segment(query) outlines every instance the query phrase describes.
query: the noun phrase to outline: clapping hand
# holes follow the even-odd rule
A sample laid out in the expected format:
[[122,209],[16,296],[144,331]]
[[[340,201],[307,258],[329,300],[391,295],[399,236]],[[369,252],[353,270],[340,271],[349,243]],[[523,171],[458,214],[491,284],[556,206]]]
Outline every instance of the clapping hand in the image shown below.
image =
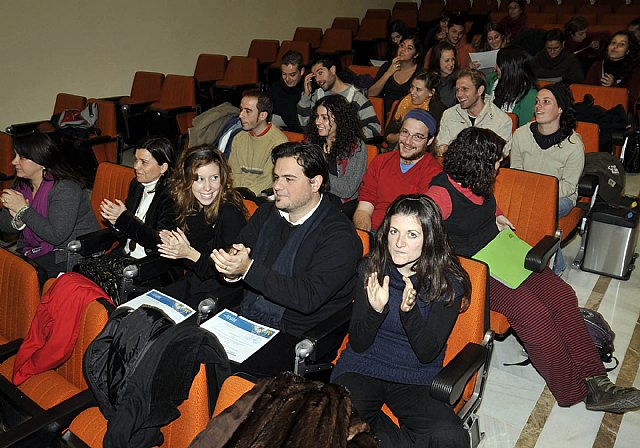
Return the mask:
[[416,300],[417,293],[413,286],[411,280],[407,277],[403,275],[403,280],[405,284],[405,287],[403,291],[402,300],[400,307],[400,310],[405,313],[411,311],[415,304]]
[[163,257],[171,259],[180,259],[185,258],[195,262],[199,259],[200,253],[191,246],[188,239],[182,230],[178,228],[175,230],[160,230],[159,236],[162,244],[158,244],[158,252]]
[[214,263],[217,271],[224,275],[227,279],[233,279],[238,278],[246,273],[251,263],[250,253],[251,249],[241,244],[233,244],[231,249],[227,251],[223,249],[214,249],[210,256]]
[[378,281],[377,273],[372,273],[367,280],[366,290],[369,303],[374,310],[379,313],[382,313],[389,299],[389,276],[384,277],[382,286]]
[[126,206],[121,200],[117,199],[113,202],[107,199],[103,199],[100,204],[101,216],[108,221],[114,226],[119,217],[123,212],[127,210]]

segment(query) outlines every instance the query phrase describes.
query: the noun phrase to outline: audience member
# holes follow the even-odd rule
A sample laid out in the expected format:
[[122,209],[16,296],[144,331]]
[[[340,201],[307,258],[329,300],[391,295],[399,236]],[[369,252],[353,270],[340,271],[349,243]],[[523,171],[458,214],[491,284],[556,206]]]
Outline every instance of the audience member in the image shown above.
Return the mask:
[[[469,53],[474,52],[473,48],[466,40],[465,23],[462,17],[454,16],[448,22],[447,36],[445,41],[451,44],[456,49],[456,58],[458,66],[464,68],[468,67],[470,62]],[[433,49],[430,49],[425,56],[424,63],[424,67],[430,67],[431,55]]]
[[286,143],[274,148],[272,155],[274,165],[273,178],[274,202],[265,204],[257,210],[231,247],[214,250],[211,255],[217,270],[230,280],[241,280],[245,286],[243,299],[238,311],[245,317],[299,337],[307,330],[343,308],[352,301],[356,278],[356,265],[362,254],[362,245],[351,222],[335,207],[326,195],[328,188],[328,167],[321,149],[316,145],[297,143]]
[[640,93],[640,56],[637,42],[633,34],[627,31],[619,31],[612,36],[607,46],[605,58],[595,62],[588,71],[585,81],[585,83],[593,85],[599,85],[607,87],[620,87],[627,88],[629,92],[628,105],[632,109],[634,104]]
[[482,72],[473,69],[460,70],[456,75],[456,96],[458,104],[446,110],[443,114],[437,138],[436,154],[440,156],[446,151],[448,146],[463,129],[470,127],[478,127],[492,130],[505,139],[508,143],[505,147],[505,154],[508,154],[512,135],[512,121],[510,117],[496,106],[489,100],[485,102],[485,93],[487,86],[486,76]]
[[637,17],[630,22],[627,27],[627,31],[634,35],[636,41],[640,42],[640,17]]
[[566,23],[564,28],[565,32],[565,37],[564,48],[575,55],[580,62],[584,73],[586,73],[595,60],[599,57],[600,41],[604,37],[603,33],[593,34],[587,32],[589,24],[583,16],[574,16]]
[[[640,391],[630,387],[618,387],[610,381],[580,312],[576,295],[572,288],[546,267],[541,273],[533,272],[517,289],[512,289],[492,277],[489,277],[490,309],[505,315],[526,350],[531,363],[544,379],[559,406],[566,407],[585,401],[588,410],[622,413],[640,407]],[[450,241],[457,256],[472,256],[485,246],[504,228],[513,226],[497,207],[493,192],[497,169],[504,155],[504,140],[490,130],[471,128],[461,132],[444,155],[443,173],[434,178],[428,194],[440,207]]]
[[[372,104],[356,87],[343,81],[338,77],[336,62],[329,58],[321,57],[312,61],[311,72],[304,77],[304,90],[298,103],[297,108],[299,121],[302,126],[306,126],[317,101],[326,95],[337,94],[344,96],[348,102],[353,103],[357,106],[363,134],[366,139],[380,136],[381,127]],[[313,80],[319,88],[313,90]]]
[[388,113],[392,106],[393,102],[402,98],[408,93],[412,80],[418,68],[418,61],[422,61],[422,48],[417,36],[411,35],[407,35],[402,38],[399,45],[397,54],[392,60],[385,63],[378,71],[373,83],[368,89],[368,96],[381,96],[384,100],[385,113]]
[[122,282],[123,269],[137,260],[156,252],[159,241],[158,232],[164,229],[175,229],[176,223],[175,204],[170,194],[168,185],[174,163],[174,150],[170,141],[164,137],[148,137],[139,143],[134,153],[134,164],[135,178],[131,181],[127,196],[124,202],[118,198],[114,200],[103,198],[100,204],[101,216],[110,223],[119,241],[119,247],[100,257],[89,257],[81,261],[79,272],[88,277],[103,288],[116,303],[121,303],[128,298],[120,297],[119,287]]
[[487,75],[487,92],[491,97],[492,102],[504,112],[512,112],[518,116],[518,125],[521,126],[531,121],[534,116],[534,107],[537,91],[537,83],[527,54],[520,47],[507,47],[499,50],[496,61],[496,71]]
[[[442,369],[447,341],[459,314],[467,306],[471,287],[468,275],[462,267],[449,244],[438,208],[432,200],[422,195],[401,195],[391,204],[377,234],[373,254],[360,264],[348,345],[341,355],[332,373],[332,381],[345,387],[350,391],[355,409],[370,426],[382,446],[405,447],[425,447],[430,446],[469,447],[469,435],[450,406],[431,397],[430,388],[433,379]],[[383,403],[400,419],[398,426],[381,410]]]
[[532,58],[531,63],[535,76],[539,79],[543,79],[573,83],[582,83],[584,80],[584,74],[581,64],[575,55],[564,48],[564,33],[559,29],[548,30],[545,36],[545,48],[541,50]]
[[262,191],[270,188],[272,167],[271,158],[271,152],[273,148],[281,143],[288,141],[286,136],[275,126],[271,123],[272,103],[267,94],[256,89],[245,92],[241,100],[239,117],[243,131],[239,133],[232,139],[231,152],[227,157],[233,174],[234,182],[237,187],[243,187],[256,196],[260,195]]
[[272,122],[281,128],[285,127],[289,130],[295,132],[300,132],[301,130],[297,114],[297,104],[303,91],[303,78],[305,71],[302,54],[296,51],[290,50],[284,54],[281,61],[280,70],[281,76],[279,80],[270,85],[267,92],[273,104]]
[[446,41],[442,41],[435,45],[432,50],[429,62],[428,71],[436,73],[440,75],[440,80],[438,89],[436,93],[443,105],[448,108],[456,104],[455,89],[455,78],[454,73],[457,68],[456,51],[452,45]]
[[209,256],[213,249],[228,248],[235,242],[239,231],[245,226],[247,213],[240,195],[233,187],[233,182],[230,168],[223,156],[215,149],[206,145],[201,145],[182,152],[171,180],[171,193],[175,201],[177,210],[177,228],[161,230],[159,236],[161,243],[157,246],[161,256],[170,259],[182,260],[184,266],[187,270],[187,276],[162,289],[168,294],[197,309],[199,303],[208,295],[219,297],[230,292],[228,286],[220,283],[217,278],[217,273]]
[[498,50],[507,46],[508,44],[508,40],[505,35],[504,31],[497,22],[491,21],[484,26],[483,33],[480,40],[479,47],[479,51],[485,51]]
[[430,27],[429,31],[426,34],[423,45],[424,50],[427,51],[439,42],[446,38],[448,29],[448,23],[451,17],[451,13],[445,10],[443,10],[440,14],[436,20],[436,24]]
[[388,35],[387,50],[385,57],[385,60],[390,60],[396,57],[400,42],[403,38],[409,34],[408,28],[405,23],[401,20],[394,20],[389,23],[387,37]]
[[[547,85],[538,92],[535,102],[535,121],[524,125],[515,131],[513,137],[510,161],[510,167],[553,176],[558,179],[559,185],[558,218],[568,214],[576,204],[578,183],[584,167],[584,146],[580,135],[575,132],[576,124],[572,95],[568,87],[562,84]],[[564,258],[559,250],[555,270],[560,275],[565,268]]]
[[58,147],[48,135],[37,132],[31,134],[14,137],[13,146],[15,155],[11,163],[16,169],[16,179],[11,189],[2,190],[0,214],[0,231],[7,233],[19,233],[17,249],[21,254],[33,260],[44,269],[49,277],[54,278],[61,272],[66,272],[67,252],[67,244],[78,236],[98,230],[99,226],[90,204],[86,178],[77,170],[68,165]]
[[529,29],[528,19],[526,14],[525,9],[527,3],[526,0],[509,0],[507,8],[507,15],[499,22],[499,26],[503,29],[506,36],[509,41],[512,41],[520,36]]
[[430,180],[441,171],[441,166],[429,152],[429,147],[433,142],[436,131],[436,122],[429,112],[419,109],[413,109],[406,114],[399,134],[399,149],[376,156],[368,167],[359,190],[359,201],[353,220],[356,227],[365,230],[378,230],[388,206],[401,194],[423,193],[427,190]]
[[367,149],[363,140],[356,109],[340,95],[330,95],[319,100],[314,110],[313,123],[310,119],[305,134],[306,142],[319,145],[322,149],[328,164],[329,178],[329,188],[328,193],[339,199],[339,203],[347,216],[351,216],[357,204],[358,189],[367,166]]
[[437,122],[438,122],[446,108],[436,94],[440,80],[440,76],[434,72],[428,73],[424,71],[419,71],[415,76],[411,84],[409,94],[402,99],[391,112],[390,118],[385,130],[385,138],[388,144],[395,146],[398,142],[399,138],[399,133],[405,114],[413,109],[421,109],[430,112]]

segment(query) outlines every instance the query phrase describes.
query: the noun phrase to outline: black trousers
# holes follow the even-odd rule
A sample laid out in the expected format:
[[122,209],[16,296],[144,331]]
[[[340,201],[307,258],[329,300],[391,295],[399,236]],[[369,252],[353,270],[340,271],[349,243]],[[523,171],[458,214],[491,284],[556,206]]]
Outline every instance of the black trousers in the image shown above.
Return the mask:
[[[383,447],[399,448],[404,447],[441,447],[452,448],[469,446],[469,436],[458,417],[449,406],[430,397],[430,386],[411,385],[394,383],[355,373],[346,373],[336,378],[334,382],[343,386],[350,391],[354,406],[360,415],[369,425]],[[398,419],[400,428],[381,410],[383,404],[387,405]]]

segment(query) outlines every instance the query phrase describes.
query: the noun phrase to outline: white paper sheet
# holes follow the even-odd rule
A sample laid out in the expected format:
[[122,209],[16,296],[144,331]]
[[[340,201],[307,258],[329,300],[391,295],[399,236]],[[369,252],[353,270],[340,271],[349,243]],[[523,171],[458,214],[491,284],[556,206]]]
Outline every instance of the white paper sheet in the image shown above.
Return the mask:
[[478,68],[479,69],[493,68],[496,64],[496,61],[498,50],[492,50],[490,51],[480,52],[474,53],[470,53],[469,56],[472,62],[480,64]]
[[240,364],[266,344],[280,331],[254,322],[225,309],[212,318],[201,324],[201,327],[215,334],[225,349],[227,355],[230,360]]
[[196,311],[184,303],[173,298],[154,289],[136,298],[122,304],[118,307],[127,307],[136,309],[143,305],[146,305],[158,309],[162,311],[177,324],[183,321],[194,313]]

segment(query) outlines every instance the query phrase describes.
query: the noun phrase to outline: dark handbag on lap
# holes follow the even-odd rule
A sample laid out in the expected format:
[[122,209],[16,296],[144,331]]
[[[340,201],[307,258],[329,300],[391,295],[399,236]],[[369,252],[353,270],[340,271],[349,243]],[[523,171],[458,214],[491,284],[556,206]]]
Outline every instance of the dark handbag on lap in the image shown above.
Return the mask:
[[100,286],[116,304],[120,304],[127,299],[120,296],[123,277],[123,271],[126,266],[134,264],[137,260],[118,251],[101,256],[83,259],[78,268],[78,272],[85,276]]

